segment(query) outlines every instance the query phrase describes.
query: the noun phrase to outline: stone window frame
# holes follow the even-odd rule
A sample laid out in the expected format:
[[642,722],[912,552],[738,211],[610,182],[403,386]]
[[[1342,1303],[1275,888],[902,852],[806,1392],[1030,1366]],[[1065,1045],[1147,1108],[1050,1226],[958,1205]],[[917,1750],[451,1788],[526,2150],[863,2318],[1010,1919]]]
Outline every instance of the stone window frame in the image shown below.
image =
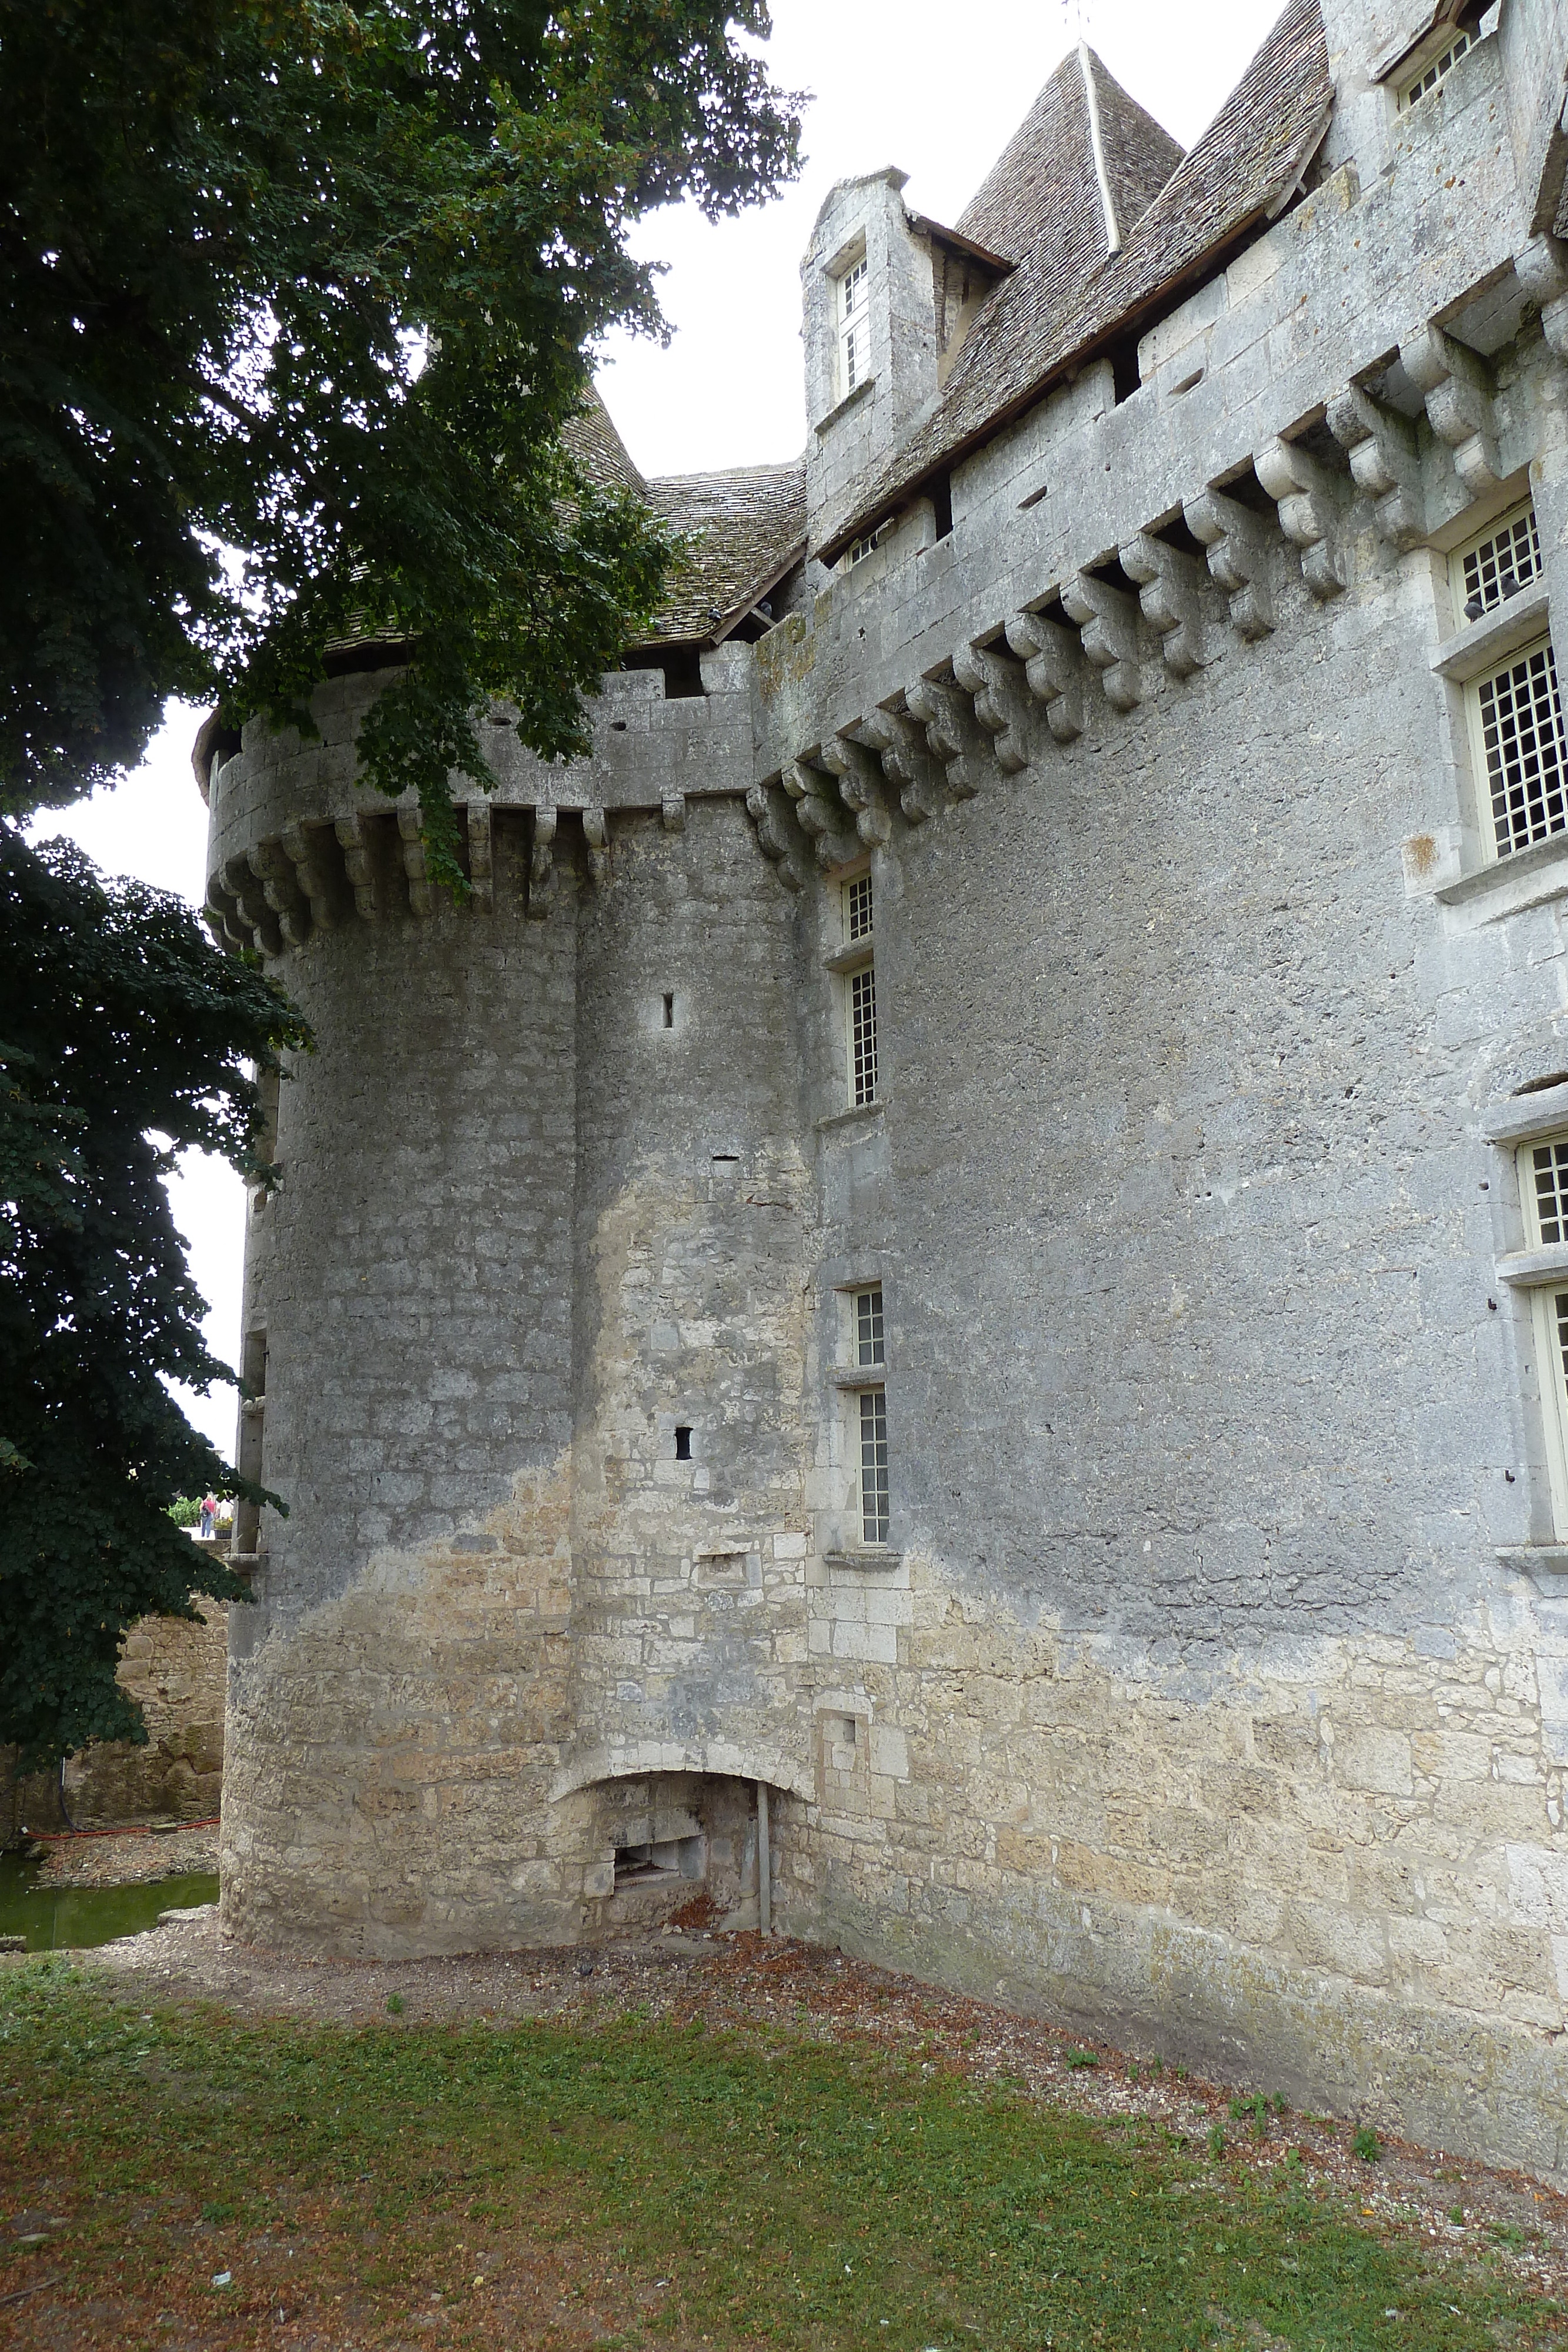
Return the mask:
[[[841,1066],[834,1085],[840,1100],[832,1118],[862,1118],[879,1112],[883,1106],[880,1006],[877,1000],[874,896],[870,902],[871,928],[859,929],[853,908],[862,904],[860,889],[873,881],[870,853],[833,870],[829,879],[829,891],[836,893],[838,940],[821,959],[834,993],[833,1030],[841,1041]],[[863,977],[871,995],[870,1091],[864,1091],[866,1076],[864,1039],[857,1037],[857,1000]]]
[[1527,1444],[1526,1489],[1532,1531],[1528,1541],[1500,1548],[1500,1559],[1531,1573],[1545,1591],[1568,1590],[1568,1377],[1552,1325],[1554,1297],[1568,1295],[1568,1241],[1544,1242],[1535,1194],[1533,1152],[1543,1145],[1568,1144],[1568,1073],[1509,1099],[1491,1111],[1483,1129],[1504,1176],[1498,1201],[1513,1244],[1495,1259],[1496,1273],[1519,1315],[1515,1336],[1522,1357],[1519,1391]]
[[1555,1237],[1546,1235],[1542,1216],[1542,1161],[1556,1162],[1564,1188],[1568,1190],[1568,1124],[1543,1134],[1528,1136],[1516,1146],[1513,1155],[1525,1247],[1521,1256],[1531,1264],[1517,1284],[1525,1292],[1533,1339],[1553,1528],[1559,1541],[1568,1541],[1568,1221],[1557,1218]]
[[[1453,622],[1458,632],[1501,632],[1495,657],[1461,681],[1478,831],[1488,863],[1501,866],[1523,851],[1568,838],[1568,747],[1562,723],[1561,692],[1544,603],[1544,568],[1533,498],[1527,490],[1452,547],[1446,562]],[[1540,834],[1504,842],[1500,834],[1498,802],[1490,743],[1499,687],[1512,690],[1516,673],[1543,654],[1556,715],[1557,772],[1562,783],[1561,822]]]
[[[831,1465],[835,1478],[827,1560],[843,1567],[899,1567],[904,1554],[892,1547],[893,1507],[892,1450],[888,1432],[888,1360],[883,1313],[874,1331],[877,1352],[868,1359],[862,1355],[861,1301],[871,1295],[884,1300],[882,1275],[863,1266],[857,1275],[833,1283],[834,1332],[831,1381],[835,1391]],[[881,1398],[882,1442],[887,1452],[884,1508],[876,1515],[883,1534],[876,1540],[866,1535],[863,1441],[864,1397]]]
[[1428,541],[1434,568],[1433,593],[1438,604],[1438,642],[1430,660],[1431,674],[1448,690],[1449,740],[1459,793],[1453,866],[1436,878],[1436,896],[1447,905],[1475,902],[1480,920],[1506,911],[1537,868],[1568,867],[1568,827],[1500,852],[1481,707],[1483,689],[1513,667],[1552,643],[1552,613],[1543,571],[1470,619],[1466,611],[1465,559],[1491,541],[1532,507],[1528,476],[1522,468],[1477,511],[1461,518]]

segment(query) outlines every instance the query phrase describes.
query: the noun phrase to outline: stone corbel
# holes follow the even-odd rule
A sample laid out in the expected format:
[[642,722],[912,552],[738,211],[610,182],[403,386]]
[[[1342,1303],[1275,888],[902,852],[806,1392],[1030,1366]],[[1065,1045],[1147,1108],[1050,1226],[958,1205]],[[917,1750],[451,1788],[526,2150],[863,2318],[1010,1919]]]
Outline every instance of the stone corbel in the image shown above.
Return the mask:
[[1343,557],[1339,542],[1340,495],[1334,478],[1323,465],[1298,445],[1277,437],[1257,451],[1253,467],[1267,495],[1275,501],[1282,534],[1301,551],[1302,575],[1312,595],[1325,601],[1342,593],[1345,585]]
[[684,793],[677,791],[666,791],[662,794],[661,808],[663,828],[667,832],[679,833],[685,829],[686,815],[686,801]]
[[581,824],[591,879],[596,887],[603,885],[609,873],[609,837],[606,814],[602,807],[588,807],[581,812]]
[[340,901],[334,876],[317,853],[316,840],[298,820],[285,826],[281,837],[282,848],[294,867],[298,885],[308,904],[313,927],[329,929],[339,918]]
[[356,814],[337,820],[334,829],[344,854],[344,864],[359,915],[365,919],[376,919],[382,911],[378,899],[370,839],[360,816]]
[[1077,632],[1039,613],[1024,611],[1013,615],[1006,625],[1007,640],[1013,652],[1024,661],[1026,678],[1030,691],[1043,706],[1047,726],[1057,743],[1067,744],[1082,734],[1083,722],[1082,648]]
[[1452,447],[1455,468],[1471,497],[1483,496],[1503,475],[1497,447],[1493,380],[1490,367],[1480,356],[1445,333],[1438,326],[1429,324],[1400,346],[1400,358],[1406,373],[1424,394],[1427,417],[1436,435]]
[[540,805],[534,811],[532,845],[529,867],[527,914],[530,919],[543,919],[548,914],[555,894],[554,848],[559,821],[558,812],[553,805]]
[[1079,629],[1083,656],[1100,672],[1106,698],[1119,710],[1129,711],[1142,702],[1143,689],[1137,633],[1138,604],[1124,592],[1086,572],[1080,572],[1061,590],[1062,609]]
[[991,736],[996,761],[1004,774],[1017,774],[1028,768],[1034,754],[1034,714],[1023,676],[1016,664],[987,647],[960,648],[954,660],[954,674],[959,687],[973,698],[975,716],[980,726]]
[[1209,574],[1228,598],[1231,625],[1241,637],[1254,643],[1271,632],[1274,625],[1270,576],[1270,542],[1268,530],[1258,513],[1212,487],[1184,504],[1184,515],[1188,528],[1206,549]]
[[746,805],[757,834],[759,848],[777,868],[780,881],[792,891],[800,891],[806,878],[794,853],[800,837],[797,828],[780,823],[781,793],[767,784],[755,784],[747,791]]
[[432,912],[432,898],[423,839],[421,813],[417,806],[399,808],[397,815],[402,865],[406,878],[411,912],[417,918],[428,919]]
[[879,752],[883,774],[898,793],[900,807],[907,822],[917,825],[935,814],[943,803],[942,774],[926,744],[924,729],[904,711],[877,709],[864,723],[864,731]]
[[203,915],[220,948],[254,951],[256,945],[255,933],[245,922],[232,895],[225,887],[222,875],[215,873],[208,877],[206,904]]
[[244,942],[274,955],[281,953],[282,938],[275,912],[267,903],[259,877],[254,873],[248,856],[239,856],[228,859],[221,869],[224,887],[235,905],[239,921],[247,935]]
[[1145,532],[1138,532],[1120,548],[1122,567],[1139,585],[1139,603],[1144,614],[1159,635],[1165,666],[1174,676],[1186,678],[1206,664],[1199,593],[1200,569],[1195,558]]
[[1543,334],[1549,348],[1561,359],[1568,360],[1568,247],[1554,236],[1544,234],[1532,237],[1514,260],[1515,271],[1527,296],[1539,306]]
[[892,821],[883,798],[882,767],[876,754],[841,731],[822,746],[819,755],[824,768],[837,777],[840,799],[853,816],[859,840],[868,847],[883,846],[892,837]]
[[984,780],[978,731],[972,710],[954,687],[921,677],[906,691],[905,699],[909,713],[924,727],[929,752],[943,765],[949,791],[959,799],[975,797]]
[[310,911],[296,879],[295,871],[278,839],[259,843],[247,854],[250,868],[260,883],[267,903],[275,914],[283,942],[291,947],[303,946],[311,928]]
[[847,863],[860,853],[859,836],[845,835],[837,824],[838,811],[824,772],[801,759],[787,762],[781,775],[782,790],[795,805],[796,822],[811,845],[819,866],[824,870]]
[[1347,455],[1354,480],[1373,500],[1375,527],[1386,542],[1402,551],[1418,543],[1426,535],[1425,492],[1414,426],[1406,418],[1376,403],[1363,388],[1353,383],[1329,402],[1325,416],[1329,429]]

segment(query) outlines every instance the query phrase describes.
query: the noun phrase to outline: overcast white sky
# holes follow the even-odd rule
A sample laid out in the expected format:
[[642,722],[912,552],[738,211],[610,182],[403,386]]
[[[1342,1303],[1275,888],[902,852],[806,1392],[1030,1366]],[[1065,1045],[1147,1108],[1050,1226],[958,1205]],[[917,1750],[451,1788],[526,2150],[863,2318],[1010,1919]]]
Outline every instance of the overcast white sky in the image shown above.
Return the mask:
[[[805,439],[799,323],[799,263],[819,208],[835,180],[892,163],[911,174],[905,200],[923,213],[952,223],[1023,116],[1038,89],[1082,30],[1116,78],[1186,145],[1190,145],[1228,94],[1280,12],[1281,0],[1209,0],[1197,14],[1153,0],[978,0],[961,10],[939,0],[775,0],[771,63],[778,82],[814,93],[806,114],[806,167],[800,182],[768,209],[712,227],[686,207],[653,216],[640,231],[638,251],[669,265],[660,295],[675,339],[667,350],[618,337],[606,351],[599,385],[634,459],[646,475],[789,459]],[[200,714],[173,705],[144,765],[112,792],[35,828],[37,835],[68,832],[106,871],[135,875],[199,903],[204,894],[205,815],[192,776],[188,751]],[[226,1168],[195,1159],[174,1185],[174,1204],[198,1282],[210,1304],[209,1343],[225,1361],[237,1360],[243,1190]],[[183,1402],[226,1454],[232,1453],[235,1414],[233,1391]]]

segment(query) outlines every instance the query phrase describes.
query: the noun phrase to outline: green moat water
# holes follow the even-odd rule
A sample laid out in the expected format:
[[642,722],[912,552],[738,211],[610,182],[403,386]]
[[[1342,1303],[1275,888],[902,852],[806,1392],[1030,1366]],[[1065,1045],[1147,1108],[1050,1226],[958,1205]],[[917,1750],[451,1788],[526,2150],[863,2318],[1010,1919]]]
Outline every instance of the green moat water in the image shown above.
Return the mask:
[[0,1853],[0,1935],[26,1934],[28,1950],[93,1947],[152,1927],[162,1911],[215,1902],[220,1883],[215,1873],[183,1874],[141,1884],[99,1888],[41,1887],[37,1884],[38,1864],[14,1853]]

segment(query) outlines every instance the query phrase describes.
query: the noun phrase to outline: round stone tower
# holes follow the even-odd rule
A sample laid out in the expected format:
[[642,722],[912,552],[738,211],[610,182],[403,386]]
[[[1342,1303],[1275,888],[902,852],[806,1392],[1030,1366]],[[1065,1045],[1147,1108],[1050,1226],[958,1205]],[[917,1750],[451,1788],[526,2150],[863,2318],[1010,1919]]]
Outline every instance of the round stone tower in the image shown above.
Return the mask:
[[793,911],[747,819],[751,731],[744,647],[703,655],[702,691],[668,698],[658,668],[605,679],[591,761],[542,769],[498,726],[488,745],[500,789],[465,810],[469,898],[456,907],[425,881],[415,810],[378,802],[356,782],[353,739],[381,678],[355,671],[319,688],[318,744],[249,725],[241,748],[211,757],[211,918],[231,941],[257,948],[313,1025],[315,1052],[292,1056],[277,1091],[277,1189],[252,1192],[247,1221],[240,1462],[288,1506],[241,1518],[254,1605],[233,1613],[222,1863],[225,1922],[246,1938],[387,1956],[578,1938],[656,1916],[755,1919],[759,1900],[758,1818],[770,1790],[776,1840],[809,1786],[795,1675],[805,1656],[802,1257],[809,1210],[789,1020]]

